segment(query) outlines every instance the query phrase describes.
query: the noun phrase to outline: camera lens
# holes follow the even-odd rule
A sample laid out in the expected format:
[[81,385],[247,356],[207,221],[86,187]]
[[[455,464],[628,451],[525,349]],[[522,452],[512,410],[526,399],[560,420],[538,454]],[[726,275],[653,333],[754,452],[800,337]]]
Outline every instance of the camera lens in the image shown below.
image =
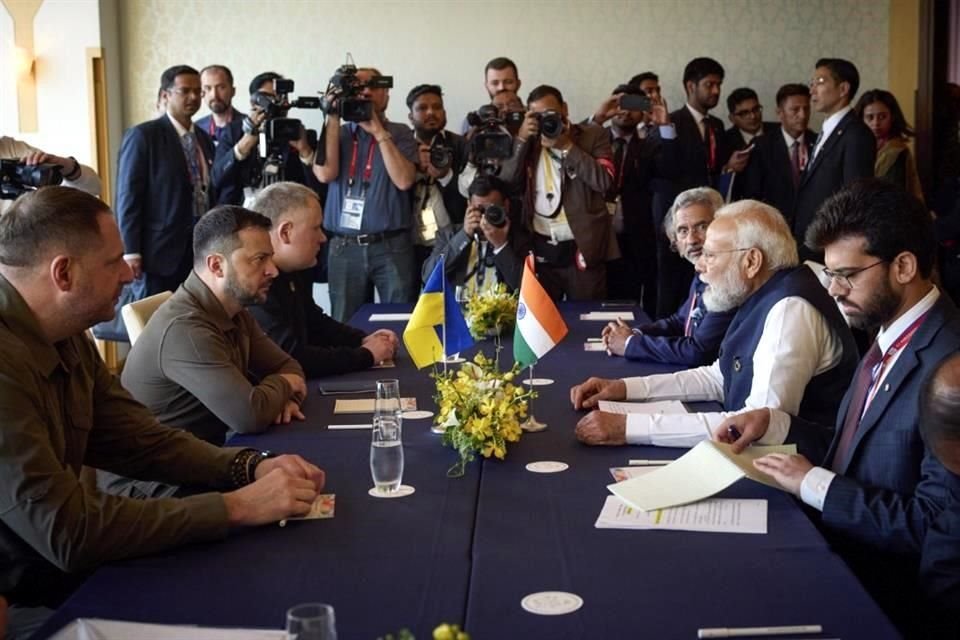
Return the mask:
[[541,114],[540,119],[540,132],[545,138],[554,139],[560,136],[563,132],[564,124],[561,115],[553,111],[546,111]]
[[507,221],[506,212],[500,205],[491,204],[486,206],[483,212],[483,216],[490,225],[496,227],[501,228],[505,226]]

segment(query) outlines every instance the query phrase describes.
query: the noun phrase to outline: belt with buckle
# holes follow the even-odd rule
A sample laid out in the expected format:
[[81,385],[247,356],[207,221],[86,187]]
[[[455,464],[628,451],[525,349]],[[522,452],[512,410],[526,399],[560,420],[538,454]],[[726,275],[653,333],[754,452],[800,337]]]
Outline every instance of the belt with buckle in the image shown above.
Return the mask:
[[350,244],[355,244],[361,246],[366,246],[378,243],[390,238],[396,237],[408,232],[405,230],[394,230],[384,232],[364,234],[355,235],[335,234],[334,237],[341,239]]

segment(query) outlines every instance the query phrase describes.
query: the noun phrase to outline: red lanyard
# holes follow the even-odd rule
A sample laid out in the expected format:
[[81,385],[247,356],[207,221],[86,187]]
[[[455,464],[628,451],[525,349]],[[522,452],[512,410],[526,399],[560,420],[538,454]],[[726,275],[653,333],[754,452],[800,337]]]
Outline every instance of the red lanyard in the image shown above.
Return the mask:
[[864,412],[874,397],[877,385],[883,374],[886,367],[893,359],[910,341],[924,320],[927,314],[925,312],[906,328],[897,339],[887,350],[884,354],[880,362],[875,365],[871,375],[871,388],[865,405]]
[[[376,145],[372,139],[369,146],[366,161],[362,178],[362,188],[361,193],[363,193],[369,185],[372,174],[374,152]],[[353,137],[352,152],[348,177],[348,186],[351,190],[355,182],[357,160],[359,152],[359,141],[357,133],[354,132]]]
[[220,129],[226,128],[232,121],[232,110],[227,119],[225,125],[222,127],[218,127],[216,126],[212,115],[211,115],[208,126],[208,132],[212,139],[217,140],[216,131]]

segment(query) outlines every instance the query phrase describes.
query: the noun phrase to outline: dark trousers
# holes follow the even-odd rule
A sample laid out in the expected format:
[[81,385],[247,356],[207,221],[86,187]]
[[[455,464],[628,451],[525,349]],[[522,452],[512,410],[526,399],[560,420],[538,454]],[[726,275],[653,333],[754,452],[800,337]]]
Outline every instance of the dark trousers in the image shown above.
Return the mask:
[[339,322],[347,322],[362,304],[372,301],[373,291],[375,286],[382,303],[405,303],[416,301],[420,273],[414,271],[414,247],[409,233],[401,233],[372,244],[360,245],[344,237],[332,237],[328,257],[328,275],[331,304],[331,316]]
[[193,267],[193,251],[189,249],[184,252],[180,263],[171,275],[162,275],[145,271],[139,279],[134,280],[131,286],[137,300],[166,291],[175,292],[180,285],[184,282],[189,275]]
[[573,301],[584,300],[604,300],[607,296],[606,284],[607,280],[607,266],[603,264],[587,268],[582,271],[572,264],[562,267],[538,263],[536,267],[539,280],[548,294],[554,301],[569,300]]

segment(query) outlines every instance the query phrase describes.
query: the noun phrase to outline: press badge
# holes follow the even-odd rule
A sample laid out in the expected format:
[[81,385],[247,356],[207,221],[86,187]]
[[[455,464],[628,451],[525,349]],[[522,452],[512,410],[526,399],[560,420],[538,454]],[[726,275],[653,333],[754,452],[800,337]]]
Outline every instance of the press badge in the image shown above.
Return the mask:
[[435,239],[438,228],[435,212],[432,207],[424,207],[420,213],[420,220],[419,229],[421,239],[426,242],[431,242]]
[[342,229],[358,231],[361,229],[362,219],[365,202],[363,198],[359,198],[347,195],[344,198],[340,221],[340,226]]

